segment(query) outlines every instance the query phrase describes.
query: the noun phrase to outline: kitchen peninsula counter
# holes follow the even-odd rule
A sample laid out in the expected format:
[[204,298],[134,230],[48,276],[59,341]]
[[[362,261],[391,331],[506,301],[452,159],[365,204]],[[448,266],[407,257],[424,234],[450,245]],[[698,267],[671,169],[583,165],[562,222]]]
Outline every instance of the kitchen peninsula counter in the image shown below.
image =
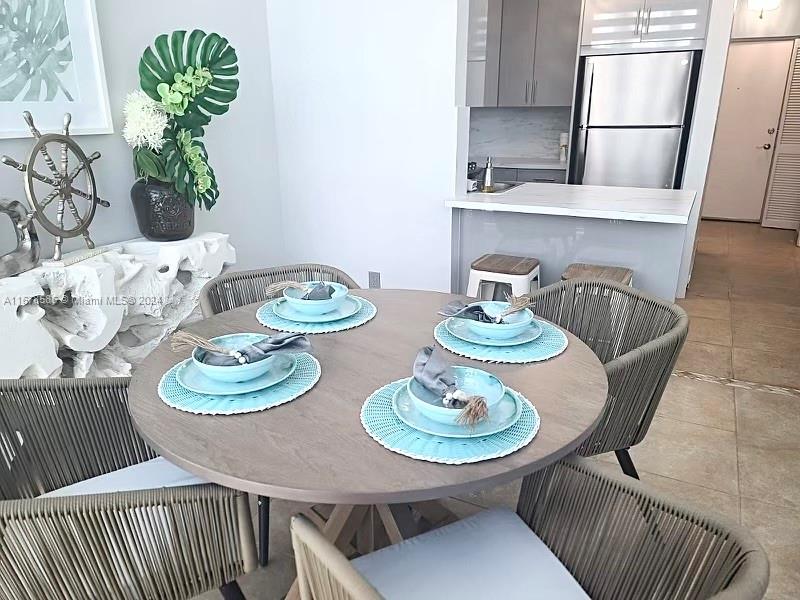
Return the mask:
[[628,267],[634,269],[634,285],[668,300],[683,296],[686,289],[680,289],[679,276],[682,261],[691,259],[691,249],[697,224],[692,211],[696,195],[694,191],[537,183],[525,183],[501,193],[471,193],[447,200],[445,204],[453,210],[453,288],[461,292],[465,290],[470,263],[484,253],[502,253],[537,257],[541,262],[542,285],[557,281],[568,264],[576,262]]
[[686,190],[636,188],[544,183],[525,183],[501,193],[469,193],[446,202],[447,207],[477,210],[512,212],[530,214],[569,216],[662,223],[687,224],[695,198],[695,192]]

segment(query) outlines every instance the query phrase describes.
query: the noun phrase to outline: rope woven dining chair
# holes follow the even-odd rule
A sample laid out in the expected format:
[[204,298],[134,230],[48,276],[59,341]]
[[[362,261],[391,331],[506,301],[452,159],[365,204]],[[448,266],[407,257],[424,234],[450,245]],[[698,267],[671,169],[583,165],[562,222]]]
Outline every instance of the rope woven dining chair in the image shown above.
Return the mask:
[[266,289],[271,284],[284,281],[294,281],[301,282],[323,280],[342,284],[351,289],[360,289],[357,283],[348,275],[335,267],[319,264],[306,263],[230,273],[215,278],[206,283],[200,294],[200,304],[203,315],[207,317],[251,303],[268,300]]
[[592,461],[573,456],[524,478],[516,512],[563,563],[592,599],[674,599],[756,600],[763,597],[769,580],[769,564],[765,551],[750,533],[739,525],[653,493],[643,484],[628,477],[608,474]]
[[624,472],[634,478],[638,475],[628,450],[643,440],[650,426],[688,332],[688,317],[682,308],[625,285],[606,280],[571,279],[548,286],[531,295],[533,302],[531,309],[535,314],[548,320],[571,332],[590,347],[604,365],[608,379],[608,397],[596,429],[578,450],[578,455],[589,456],[614,451]]
[[[751,534],[737,524],[725,521],[652,493],[641,483],[623,475],[609,475],[592,462],[574,455],[524,478],[516,513],[558,559],[587,594],[595,600],[670,600],[677,598],[692,600],[756,600],[763,598],[769,579],[769,564],[765,552]],[[305,517],[293,517],[291,529],[301,600],[373,600],[381,597],[380,592]],[[458,577],[458,554],[442,558],[444,586],[448,577]],[[409,573],[407,598],[414,598],[414,575]],[[411,540],[408,550],[412,552],[424,545],[420,540]],[[536,590],[527,590],[533,598]]]
[[[268,300],[275,296],[267,295],[267,288],[270,284],[286,281],[302,282],[323,280],[342,284],[351,289],[361,289],[349,275],[334,267],[312,263],[305,263],[229,273],[215,278],[206,283],[200,293],[200,307],[205,318],[251,303]],[[258,496],[258,510],[260,561],[261,566],[267,566],[269,550],[269,498],[265,496]]]
[[185,599],[219,587],[227,598],[242,597],[235,578],[256,568],[256,551],[246,494],[211,484],[44,498],[40,495],[157,458],[135,431],[127,409],[128,378],[79,379],[0,380],[0,597],[17,599],[90,598],[99,599],[138,598]]

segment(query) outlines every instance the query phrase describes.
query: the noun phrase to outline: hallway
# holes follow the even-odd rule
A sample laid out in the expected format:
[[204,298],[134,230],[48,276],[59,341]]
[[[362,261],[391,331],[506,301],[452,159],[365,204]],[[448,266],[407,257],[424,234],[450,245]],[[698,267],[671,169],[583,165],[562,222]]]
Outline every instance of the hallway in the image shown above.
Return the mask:
[[687,298],[678,302],[691,316],[689,337],[646,441],[630,451],[646,483],[700,506],[726,514],[752,530],[767,550],[771,563],[771,580],[767,598],[796,599],[800,582],[800,443],[797,432],[800,427],[800,254],[793,231],[762,228],[756,224],[703,221],[700,227],[695,269]]

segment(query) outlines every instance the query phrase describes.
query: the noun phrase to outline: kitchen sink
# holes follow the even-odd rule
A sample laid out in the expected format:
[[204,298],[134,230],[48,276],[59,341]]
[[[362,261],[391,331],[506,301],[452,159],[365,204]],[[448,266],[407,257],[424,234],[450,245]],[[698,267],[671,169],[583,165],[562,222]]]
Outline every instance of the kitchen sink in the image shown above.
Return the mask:
[[521,185],[522,182],[495,182],[492,191],[485,191],[479,184],[479,189],[475,191],[482,193],[490,193],[495,194],[502,193]]

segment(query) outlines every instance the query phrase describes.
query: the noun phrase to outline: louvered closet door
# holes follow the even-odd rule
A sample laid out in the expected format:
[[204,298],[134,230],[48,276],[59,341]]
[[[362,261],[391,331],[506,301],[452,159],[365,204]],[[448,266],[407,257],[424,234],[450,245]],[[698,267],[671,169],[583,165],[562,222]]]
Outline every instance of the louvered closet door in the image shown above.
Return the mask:
[[800,40],[795,40],[792,59],[778,134],[777,145],[773,161],[762,219],[762,226],[789,229],[797,229],[800,222]]

